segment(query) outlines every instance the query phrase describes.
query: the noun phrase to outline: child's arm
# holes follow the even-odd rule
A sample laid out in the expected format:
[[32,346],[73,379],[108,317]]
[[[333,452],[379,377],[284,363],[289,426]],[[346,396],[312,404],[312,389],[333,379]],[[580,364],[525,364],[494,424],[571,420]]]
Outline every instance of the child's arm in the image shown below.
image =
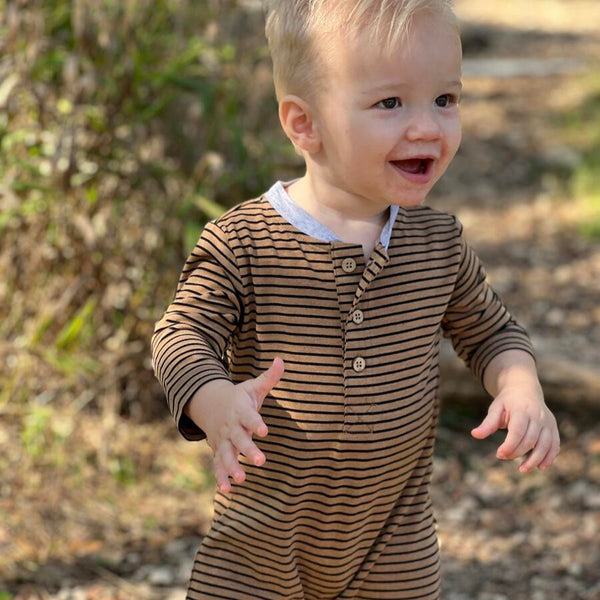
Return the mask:
[[153,364],[157,376],[165,391],[168,404],[179,430],[186,439],[193,440],[207,439],[214,453],[215,474],[220,489],[225,492],[230,491],[229,476],[239,483],[245,479],[245,474],[237,459],[241,453],[251,462],[259,467],[266,458],[252,441],[252,435],[265,436],[268,431],[259,413],[263,400],[282,376],[284,367],[281,359],[276,358],[270,368],[257,377],[234,385],[226,364],[227,347],[244,311],[243,301],[245,292],[241,274],[227,234],[217,223],[211,222],[206,225],[199,241],[184,265],[174,300],[156,326],[152,341]]
[[206,435],[206,439],[214,454],[214,465],[217,484],[220,490],[226,494],[231,488],[229,477],[239,484],[245,480],[245,473],[238,460],[239,454],[244,454],[256,467],[265,463],[265,457],[252,440],[253,434],[263,437],[267,436],[268,430],[259,413],[263,401],[266,396],[279,381],[284,371],[284,365],[282,359],[275,359],[271,367],[257,378],[248,380],[236,385],[230,381],[218,380],[208,382],[198,390],[184,408],[185,413]]
[[187,259],[181,274],[174,299],[156,325],[152,341],[152,356],[155,373],[165,391],[167,403],[181,434],[188,440],[200,440],[206,437],[205,432],[191,420],[184,410],[196,392],[212,381],[232,382],[226,359],[228,345],[244,311],[243,302],[244,290],[235,255],[231,247],[227,233],[217,223],[211,222],[206,225],[198,243]]
[[505,442],[498,449],[498,458],[513,459],[532,451],[530,455],[521,466],[521,472],[527,472],[537,466],[544,469],[554,461],[559,449],[559,438],[555,419],[544,403],[543,394],[537,376],[531,343],[525,331],[512,317],[498,296],[486,281],[486,273],[477,256],[462,237],[462,226],[456,221],[456,238],[459,251],[459,263],[453,290],[442,324],[446,336],[450,338],[456,351],[475,375],[494,398],[487,417],[472,433],[479,439],[486,438],[498,429],[509,428]]
[[472,435],[479,439],[484,439],[499,429],[509,429],[505,441],[498,449],[497,456],[502,459],[516,459],[531,451],[529,455],[521,464],[520,471],[526,473],[536,467],[544,469],[550,466],[558,454],[560,446],[559,435],[556,420],[544,402],[543,393],[538,379],[534,360],[528,353],[520,350],[508,350],[495,356],[486,367],[483,378],[484,387],[494,398],[489,408],[487,416],[479,426],[472,430]]

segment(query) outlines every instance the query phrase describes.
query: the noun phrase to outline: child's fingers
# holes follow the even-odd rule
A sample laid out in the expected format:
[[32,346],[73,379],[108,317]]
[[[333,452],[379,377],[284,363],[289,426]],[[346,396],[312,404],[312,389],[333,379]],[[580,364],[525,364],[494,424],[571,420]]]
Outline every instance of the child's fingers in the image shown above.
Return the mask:
[[540,469],[545,469],[549,467],[554,461],[558,455],[560,451],[560,439],[557,431],[555,431],[552,437],[552,441],[550,449],[539,465],[538,465]]
[[514,451],[521,443],[525,435],[526,435],[529,424],[529,419],[524,413],[517,413],[512,415],[508,425],[508,433],[504,442],[498,449],[497,454],[498,458],[505,459],[509,459],[514,458]]
[[261,404],[266,396],[278,383],[282,376],[284,371],[284,364],[283,360],[279,358],[275,358],[268,370],[264,372],[258,377],[251,382],[251,388],[258,398]]
[[261,416],[257,411],[250,411],[242,420],[242,424],[244,428],[252,434],[256,434],[260,437],[265,437],[268,433],[268,429]]
[[503,427],[504,423],[504,407],[499,403],[491,404],[487,415],[480,425],[471,431],[472,436],[478,439],[484,439],[499,429]]
[[[510,456],[506,457],[510,459],[523,456],[538,445],[540,436],[542,430],[541,426],[536,422],[530,419],[526,432],[520,442]],[[550,437],[547,441],[550,442]]]
[[233,433],[231,437],[232,442],[237,451],[247,457],[251,462],[257,466],[261,466],[265,461],[265,457],[252,440],[250,433],[242,427],[238,427]]
[[222,492],[228,492],[231,488],[228,477],[231,477],[237,483],[243,482],[245,478],[245,473],[237,459],[238,451],[229,440],[221,443],[215,454],[214,465],[215,463],[215,475],[217,479],[217,483]]
[[547,455],[552,446],[552,432],[543,429],[539,436],[538,442],[529,455],[522,463],[519,469],[521,472],[525,473],[540,465]]
[[228,475],[223,465],[219,459],[215,455],[214,462],[214,469],[217,486],[220,491],[224,493],[228,493],[231,489]]

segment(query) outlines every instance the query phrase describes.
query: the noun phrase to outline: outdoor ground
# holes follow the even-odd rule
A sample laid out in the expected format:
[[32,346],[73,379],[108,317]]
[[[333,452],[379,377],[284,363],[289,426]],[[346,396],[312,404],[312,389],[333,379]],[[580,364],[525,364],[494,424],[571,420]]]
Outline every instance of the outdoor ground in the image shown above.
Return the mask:
[[[587,204],[571,201],[564,178],[585,160],[585,127],[575,113],[586,110],[587,101],[600,102],[600,6],[597,2],[544,0],[488,2],[458,0],[457,11],[465,21],[464,144],[454,165],[430,202],[457,215],[486,265],[492,282],[534,338],[562,435],[562,452],[551,471],[520,475],[516,464],[497,461],[494,455],[501,436],[480,443],[467,434],[483,414],[485,400],[470,389],[463,396],[455,367],[448,361],[449,383],[444,389],[445,405],[439,434],[433,491],[443,556],[444,600],[600,600],[600,403],[597,385],[600,361],[600,238],[585,231]],[[166,411],[163,420],[141,425],[112,416],[101,419],[86,408],[84,399],[81,405],[49,413],[41,407],[20,424],[4,410],[0,426],[0,600],[183,600],[194,551],[209,523],[212,485],[206,446],[179,440]],[[560,369],[572,378],[567,386],[555,381]],[[576,124],[566,136],[565,118]]]

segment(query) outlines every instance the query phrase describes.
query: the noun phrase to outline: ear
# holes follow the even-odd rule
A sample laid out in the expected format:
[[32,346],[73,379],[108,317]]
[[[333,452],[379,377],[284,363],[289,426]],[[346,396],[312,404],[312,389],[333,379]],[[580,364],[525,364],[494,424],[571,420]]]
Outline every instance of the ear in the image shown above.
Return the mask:
[[310,106],[306,101],[299,97],[294,95],[286,95],[280,100],[279,107],[279,115],[281,124],[286,134],[293,144],[297,151],[302,151],[313,154],[319,151],[321,146],[321,142],[317,125],[314,118],[314,114]]

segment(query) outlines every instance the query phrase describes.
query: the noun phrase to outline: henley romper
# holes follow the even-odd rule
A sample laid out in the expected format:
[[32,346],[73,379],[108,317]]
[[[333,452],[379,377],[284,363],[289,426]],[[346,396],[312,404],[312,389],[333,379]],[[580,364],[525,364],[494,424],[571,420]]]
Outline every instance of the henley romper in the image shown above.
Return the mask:
[[462,228],[455,218],[427,207],[391,208],[389,222],[366,265],[361,245],[343,242],[297,206],[278,181],[265,196],[242,203],[208,225],[184,267],[174,300],[156,326],[153,342],[153,362],[178,427],[185,439],[200,440],[206,436],[183,413],[184,405],[203,384],[216,379],[230,379],[235,383],[260,375],[277,356],[285,361],[285,374],[263,403],[261,414],[270,431],[267,437],[254,440],[268,460],[261,468],[242,460],[248,478],[228,494],[216,493],[214,522],[196,554],[187,599],[264,600],[392,599],[439,600],[439,554],[429,491],[438,408],[437,393],[440,335],[449,336],[457,352],[478,379],[492,358],[502,350],[519,349],[532,353],[529,339],[489,286],[481,263],[461,235]]

